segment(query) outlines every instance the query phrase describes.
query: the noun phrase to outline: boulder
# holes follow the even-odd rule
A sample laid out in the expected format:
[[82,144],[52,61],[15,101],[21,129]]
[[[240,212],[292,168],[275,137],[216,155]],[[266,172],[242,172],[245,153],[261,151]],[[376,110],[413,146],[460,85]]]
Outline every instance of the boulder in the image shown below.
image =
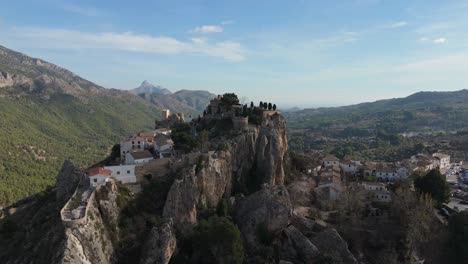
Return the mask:
[[300,216],[293,214],[293,216],[291,219],[291,224],[295,227],[302,233],[306,236],[310,237],[314,235],[318,232],[324,231],[327,227],[323,225],[323,221],[319,221],[313,220]]
[[262,189],[250,195],[239,201],[236,205],[234,219],[240,230],[246,243],[244,248],[255,249],[260,245],[261,240],[259,237],[259,228],[262,228],[271,234],[278,233],[288,226],[290,216],[291,216],[292,207],[289,198],[288,190],[282,185],[273,186],[269,185],[264,185]]
[[291,225],[283,231],[280,240],[280,250],[279,254],[281,259],[288,260],[294,263],[313,263],[314,260],[316,260],[320,253],[316,246],[312,244],[310,240],[299,231],[298,229]]
[[311,238],[311,242],[320,250],[321,254],[328,254],[337,256],[341,257],[342,263],[353,264],[358,263],[356,259],[353,255],[348,248],[348,244],[346,243],[335,229],[331,229],[318,233],[315,237]]

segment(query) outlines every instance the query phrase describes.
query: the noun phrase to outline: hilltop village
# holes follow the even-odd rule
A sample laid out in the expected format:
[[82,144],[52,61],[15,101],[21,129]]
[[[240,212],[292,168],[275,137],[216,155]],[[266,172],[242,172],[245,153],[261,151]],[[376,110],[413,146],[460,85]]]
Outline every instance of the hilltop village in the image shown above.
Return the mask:
[[227,94],[212,99],[203,114],[195,119],[186,120],[183,113],[171,113],[169,109],[162,109],[161,114],[161,119],[155,121],[155,127],[153,131],[140,132],[122,139],[118,145],[118,155],[114,155],[106,164],[99,163],[86,170],[74,194],[65,205],[61,212],[62,220],[68,224],[78,223],[86,218],[86,212],[89,200],[93,198],[94,190],[104,184],[114,181],[125,186],[133,193],[141,192],[142,185],[147,184],[153,176],[161,175],[167,172],[171,165],[186,158],[190,159],[190,154],[197,144],[196,139],[200,139],[200,145],[196,152],[214,150],[225,147],[223,143],[214,142],[215,146],[209,147],[208,136],[206,130],[197,133],[197,126],[208,126],[225,121],[230,122],[234,132],[247,131],[261,124],[266,118],[279,114],[274,104],[260,102],[259,106],[254,106],[253,102],[249,105],[240,105],[236,94]]
[[[427,237],[443,237],[449,218],[465,210],[467,194],[463,191],[466,178],[461,164],[451,163],[450,156],[442,153],[419,153],[405,160],[389,163],[360,160],[341,160],[325,153],[296,153],[288,150],[285,119],[273,103],[240,104],[236,94],[227,94],[213,98],[200,116],[194,117],[163,110],[152,131],[141,131],[121,139],[113,148],[108,158],[83,171],[69,162],[64,164],[57,178],[57,187],[50,192],[56,197],[49,210],[60,207],[60,224],[55,231],[58,238],[64,238],[63,251],[57,255],[61,263],[114,263],[121,258],[133,263],[220,263],[225,258],[233,258],[232,263],[359,263],[381,263],[375,259],[387,259],[420,262],[426,259],[443,257],[431,248],[436,248],[446,241]],[[443,178],[442,188],[444,193],[431,199],[426,196],[417,196],[418,189],[425,184],[419,181],[430,176],[431,181]],[[213,255],[220,245],[231,249],[220,255]],[[453,186],[450,198],[445,192],[448,182]],[[404,241],[404,249],[397,246],[397,241]],[[45,212],[43,221],[53,221]],[[17,204],[26,207],[27,202]],[[30,201],[40,199],[34,196]]]

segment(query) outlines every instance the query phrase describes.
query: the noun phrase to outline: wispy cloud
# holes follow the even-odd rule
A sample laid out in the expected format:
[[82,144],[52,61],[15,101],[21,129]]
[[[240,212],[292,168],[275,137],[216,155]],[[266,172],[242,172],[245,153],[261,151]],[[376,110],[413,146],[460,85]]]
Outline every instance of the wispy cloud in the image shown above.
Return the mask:
[[439,38],[437,38],[433,40],[433,43],[437,44],[441,44],[446,43],[446,39],[441,37]]
[[99,16],[104,14],[102,11],[95,8],[90,7],[86,7],[73,4],[61,4],[60,7],[64,10],[73,13],[78,14],[84,16],[91,16],[89,17]]
[[221,24],[224,25],[233,24],[234,22],[234,20],[224,20],[226,21],[222,21]]
[[390,27],[393,28],[397,28],[404,27],[408,25],[408,22],[404,21],[401,21],[397,22],[390,24]]
[[81,50],[92,49],[120,50],[122,51],[161,54],[195,54],[222,58],[231,61],[241,61],[245,59],[245,51],[240,43],[230,41],[214,42],[210,42],[206,39],[199,38],[195,38],[190,41],[183,41],[170,37],[135,34],[131,32],[119,33],[112,32],[92,33],[64,29],[42,28],[31,27],[29,28],[16,28],[9,33],[9,39],[15,39],[19,41],[29,41],[38,47],[60,49],[77,49]]
[[206,34],[209,33],[219,33],[224,31],[223,27],[214,25],[203,25],[205,26],[196,27],[196,28],[192,30],[192,33]]

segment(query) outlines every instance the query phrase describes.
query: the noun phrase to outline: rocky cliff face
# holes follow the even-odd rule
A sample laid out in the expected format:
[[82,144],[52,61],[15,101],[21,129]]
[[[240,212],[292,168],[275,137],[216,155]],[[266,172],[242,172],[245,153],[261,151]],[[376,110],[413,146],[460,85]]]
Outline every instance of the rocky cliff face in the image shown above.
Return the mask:
[[167,223],[165,223],[158,227],[153,227],[145,244],[143,250],[141,261],[140,263],[145,264],[168,264],[176,248],[176,236],[173,227],[173,223],[171,218]]
[[233,156],[232,167],[233,176],[236,190],[244,192],[247,191],[255,191],[260,189],[263,183],[267,183],[271,185],[279,184],[280,185],[284,183],[284,166],[286,155],[288,150],[286,133],[286,129],[284,117],[280,114],[275,114],[265,117],[262,126],[251,128],[231,140],[231,152]]
[[90,201],[89,208],[85,224],[79,224],[65,228],[65,239],[59,251],[59,263],[113,263],[112,258],[114,254],[115,247],[118,240],[118,219],[120,210],[117,204],[117,185],[113,182],[109,182],[108,184],[99,186],[95,193],[95,198]]
[[284,162],[287,151],[287,143],[284,117],[279,114],[274,114],[265,118],[262,126],[251,128],[228,140],[229,148],[225,151],[211,152],[207,154],[201,154],[190,157],[191,161],[186,167],[179,172],[179,176],[170,189],[164,209],[163,216],[167,218],[174,218],[175,226],[186,228],[196,223],[198,211],[209,208],[215,208],[223,197],[229,198],[235,189],[246,192],[260,189],[263,183],[271,185],[282,185],[284,181]]
[[274,186],[266,184],[261,190],[239,201],[236,207],[234,219],[244,237],[248,249],[256,249],[261,243],[262,238],[259,235],[259,230],[272,234],[276,234],[288,226],[290,217],[292,212],[292,208],[287,189],[282,185],[278,185]]
[[176,227],[185,229],[196,223],[198,210],[216,207],[219,202],[226,193],[230,195],[231,187],[231,153],[224,151],[212,152],[205,154],[194,155],[191,162],[189,161],[188,167],[182,169],[179,173],[179,178],[175,180],[169,191],[163,212],[164,217],[174,219]]

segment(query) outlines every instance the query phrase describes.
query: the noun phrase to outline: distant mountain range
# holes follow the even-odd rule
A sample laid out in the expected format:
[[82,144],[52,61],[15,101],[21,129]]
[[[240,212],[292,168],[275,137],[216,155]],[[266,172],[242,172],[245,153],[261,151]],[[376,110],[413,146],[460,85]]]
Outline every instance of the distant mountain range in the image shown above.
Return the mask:
[[158,85],[154,85],[145,80],[138,88],[130,90],[133,93],[138,95],[155,106],[162,109],[169,109],[173,112],[197,115],[201,114],[208,104],[210,100],[217,96],[216,95],[203,90],[183,90],[173,93],[169,91],[169,90]]
[[400,133],[410,131],[416,131],[424,129],[458,129],[466,127],[466,121],[468,121],[468,90],[462,90],[450,92],[419,92],[404,98],[389,99],[347,106],[337,107],[307,109],[291,112],[286,115],[289,121],[289,128],[298,129],[303,129],[333,127],[345,127],[378,128],[390,133]]

